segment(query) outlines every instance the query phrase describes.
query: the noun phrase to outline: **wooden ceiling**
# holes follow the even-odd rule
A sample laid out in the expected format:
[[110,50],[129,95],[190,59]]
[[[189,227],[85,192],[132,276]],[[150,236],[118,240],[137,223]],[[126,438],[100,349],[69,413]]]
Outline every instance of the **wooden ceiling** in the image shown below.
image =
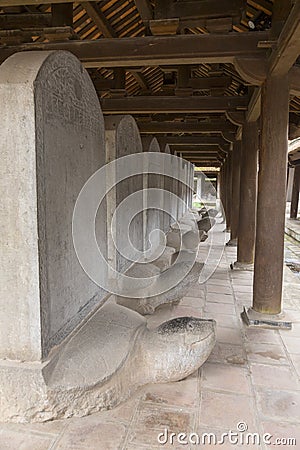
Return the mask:
[[[13,52],[23,50],[56,48],[69,49],[79,56],[88,69],[102,103],[104,114],[131,113],[136,117],[142,133],[157,135],[161,137],[190,136],[201,136],[199,145],[206,146],[205,137],[221,141],[210,148],[207,138],[207,153],[198,148],[199,158],[203,152],[203,162],[220,164],[228,150],[228,143],[234,140],[239,120],[231,119],[243,117],[258,88],[241,77],[225,50],[226,46],[230,49],[234,47],[236,53],[244,51],[245,55],[269,55],[276,46],[278,37],[295,1],[289,0],[193,0],[112,0],[80,2],[53,0],[40,4],[34,0],[0,0],[0,62]],[[291,121],[296,131],[300,125],[300,97],[293,95],[290,103]],[[192,161],[198,145],[194,142],[190,152],[181,151],[184,157]],[[173,52],[172,58],[167,59],[165,50]],[[191,143],[186,142],[184,146],[187,150]],[[199,63],[195,57],[200,51]],[[220,45],[223,52],[217,52]],[[235,114],[228,114],[229,110]]]

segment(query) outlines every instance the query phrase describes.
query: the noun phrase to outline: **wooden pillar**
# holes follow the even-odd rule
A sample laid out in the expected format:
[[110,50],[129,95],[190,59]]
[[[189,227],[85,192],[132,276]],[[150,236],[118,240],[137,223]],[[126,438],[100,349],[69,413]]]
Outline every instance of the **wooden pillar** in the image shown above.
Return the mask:
[[225,222],[226,213],[225,209],[226,205],[226,189],[225,170],[225,164],[224,162],[220,169],[219,178],[220,179],[219,186],[219,196],[222,208],[223,208],[225,216],[224,219]]
[[257,164],[259,141],[259,132],[257,122],[246,122],[243,128],[241,154],[240,194],[239,221],[238,243],[237,262],[243,264],[254,264],[255,237],[256,231],[256,214],[257,192]]
[[238,236],[239,218],[239,211],[240,189],[240,168],[241,146],[241,141],[235,141],[232,154],[232,188],[231,199],[232,197],[231,206],[231,234],[229,243],[234,244]]
[[284,244],[284,234],[286,199],[286,176],[288,145],[289,95],[288,76],[274,77],[269,76],[262,87],[261,142],[259,159],[257,218],[253,296],[253,310],[260,313],[277,314],[281,312],[282,289]]
[[300,166],[296,166],[294,172],[293,182],[292,191],[291,205],[290,212],[290,218],[292,219],[296,219],[298,214],[299,195],[300,179]]
[[226,227],[227,231],[230,231],[231,227],[231,213],[232,193],[232,152],[229,152],[226,161]]

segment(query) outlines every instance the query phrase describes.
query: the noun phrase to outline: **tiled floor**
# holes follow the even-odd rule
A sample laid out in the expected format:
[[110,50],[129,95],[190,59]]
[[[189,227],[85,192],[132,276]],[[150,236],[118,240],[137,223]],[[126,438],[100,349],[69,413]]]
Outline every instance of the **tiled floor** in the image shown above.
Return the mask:
[[[202,448],[267,449],[271,445],[242,445],[241,439],[247,432],[238,432],[238,445],[230,444],[226,438],[224,445],[194,445],[196,434],[201,437],[202,433],[214,433],[219,439],[223,432],[236,431],[239,423],[247,424],[248,432],[270,433],[272,443],[277,438],[296,438],[296,445],[284,445],[283,448],[300,448],[300,278],[287,268],[285,269],[284,308],[287,314],[293,321],[293,329],[289,331],[247,329],[239,319],[243,306],[251,305],[252,276],[251,272],[233,272],[228,269],[230,263],[235,260],[236,248],[226,248],[216,271],[205,284],[194,286],[178,306],[160,309],[148,319],[150,328],[171,317],[186,315],[215,318],[218,324],[216,346],[208,360],[199,371],[181,382],[147,386],[127,402],[114,410],[95,414],[84,418],[38,424],[3,424],[0,428],[0,450],[75,450],[84,449],[95,450],[184,449]],[[177,434],[174,444],[159,444],[157,438],[166,429]],[[195,433],[188,435],[192,443],[184,445],[177,442],[178,433]]]

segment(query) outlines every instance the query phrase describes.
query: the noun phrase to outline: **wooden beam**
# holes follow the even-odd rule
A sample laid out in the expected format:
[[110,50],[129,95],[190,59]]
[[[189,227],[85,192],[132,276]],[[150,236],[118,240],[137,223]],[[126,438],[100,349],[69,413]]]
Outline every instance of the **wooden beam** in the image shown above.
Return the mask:
[[248,110],[246,113],[246,121],[249,122],[256,122],[260,116],[261,112],[261,88],[255,88],[248,105]]
[[139,13],[141,17],[144,22],[149,20],[153,19],[153,14],[151,6],[148,0],[134,0],[134,2]]
[[96,90],[99,91],[107,91],[115,88],[115,81],[114,79],[96,78],[92,80]]
[[269,73],[276,76],[280,76],[286,74],[294,64],[300,53],[300,1],[297,0],[286,21],[278,39],[277,47],[271,54],[269,66]]
[[285,22],[290,12],[292,5],[292,0],[276,0],[273,5],[272,18],[272,24],[271,31],[273,36],[277,38],[280,34],[284,25]]
[[185,145],[179,145],[171,144],[169,147],[175,151],[182,152],[182,153],[187,152],[192,153],[190,152],[195,152],[197,153],[202,151],[200,150],[203,150],[207,152],[218,152],[219,150],[219,146],[218,144],[212,145],[201,144],[195,145],[197,144],[192,144],[184,146]]
[[187,133],[200,134],[213,133],[234,132],[237,128],[229,122],[221,120],[217,122],[200,123],[178,122],[138,122],[138,126],[141,134],[153,134],[180,133]]
[[22,13],[18,14],[0,14],[0,29],[5,30],[19,29],[30,28],[37,28],[50,27],[52,22],[50,13]]
[[132,38],[90,40],[42,43],[42,42],[21,44],[16,46],[8,46],[0,50],[0,62],[4,61],[7,57],[16,52],[31,50],[62,50],[69,51],[79,58],[86,67],[127,67],[167,65],[178,64],[179,59],[181,64],[195,64],[220,62],[233,63],[237,57],[257,58],[264,62],[266,55],[266,49],[256,47],[260,41],[268,39],[269,33],[261,32],[253,32],[251,33],[230,33],[222,35],[217,34],[162,36],[151,36]]
[[189,80],[189,84],[195,91],[196,89],[203,90],[209,90],[217,88],[219,89],[220,88],[227,89],[230,85],[232,81],[232,77],[228,76],[221,76],[219,77],[212,77],[192,78]]
[[129,113],[134,114],[169,113],[205,113],[223,113],[229,110],[246,109],[248,102],[248,97],[236,96],[222,96],[218,97],[204,96],[180,97],[166,96],[137,96],[118,99],[111,99],[105,98],[101,99],[102,110],[104,114],[124,114]]
[[217,153],[213,153],[199,154],[199,155],[195,153],[181,153],[176,151],[175,154],[179,155],[179,153],[181,157],[187,159],[202,160],[212,160],[221,158],[221,156]]
[[201,0],[203,1],[194,0],[192,1],[173,2],[170,6],[166,12],[166,18],[202,18],[206,19],[224,17],[235,17],[241,15],[241,10],[244,5],[244,0]]
[[203,135],[205,136],[171,136],[161,137],[159,138],[160,142],[163,142],[167,144],[181,146],[179,145],[185,146],[191,144],[198,145],[202,144],[207,145],[217,145],[221,142],[225,143],[224,139],[222,137],[218,136],[207,136]]
[[188,155],[195,155],[200,157],[207,156],[214,156],[219,154],[218,150],[217,148],[211,151],[208,151],[208,150],[204,148],[201,150],[193,151],[195,150],[190,150],[187,148],[183,149],[172,146],[172,149],[178,153],[180,153],[185,156]]
[[72,3],[62,2],[64,3],[52,4],[51,8],[52,20],[52,26],[55,27],[63,27],[68,26],[72,27],[73,25],[73,3]]
[[[26,3],[26,7],[28,5],[40,5],[41,3],[45,5],[55,4],[64,3],[73,3],[74,0],[41,0],[43,1],[37,0],[28,0],[24,1],[20,0],[0,0],[0,7],[1,7],[24,6]],[[94,1],[98,1],[96,0],[91,0]]]

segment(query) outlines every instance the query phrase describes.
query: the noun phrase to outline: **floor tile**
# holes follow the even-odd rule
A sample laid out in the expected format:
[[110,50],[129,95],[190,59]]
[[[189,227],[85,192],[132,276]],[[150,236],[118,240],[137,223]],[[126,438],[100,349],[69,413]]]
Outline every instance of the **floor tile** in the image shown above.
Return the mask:
[[189,377],[184,380],[178,382],[162,384],[151,385],[145,388],[144,389],[143,398],[144,402],[149,402],[154,404],[163,405],[171,405],[179,407],[183,407],[194,408],[198,406],[199,399],[198,398],[198,380],[197,376],[195,377]]
[[93,416],[89,416],[75,420],[67,428],[64,434],[53,450],[81,449],[98,450],[117,450],[124,440],[126,433],[126,428],[124,424],[120,423],[116,423],[102,422]]
[[186,296],[180,301],[180,305],[182,306],[186,306],[198,308],[202,308],[205,304],[205,299],[201,297],[190,297]]
[[261,414],[265,417],[283,421],[288,422],[300,423],[300,392],[290,391],[286,391],[272,390],[268,389],[266,390],[260,390],[257,392],[258,408]]
[[54,437],[44,436],[46,437],[36,435],[29,433],[25,433],[14,431],[5,430],[1,432],[0,437],[0,449],[3,450],[48,450],[54,442],[55,438]]
[[209,302],[231,304],[231,306],[234,302],[234,299],[232,295],[224,294],[220,293],[208,292],[206,296],[207,301]]
[[216,321],[218,325],[225,327],[237,328],[239,322],[238,321],[239,319],[235,316],[237,315],[232,315],[216,313],[204,312],[203,315],[204,318],[214,318]]
[[232,289],[228,282],[228,284],[227,286],[214,284],[207,284],[207,293],[216,293],[224,295],[232,295]]
[[246,395],[251,395],[250,377],[247,369],[235,366],[228,366],[224,364],[211,363],[207,363],[202,367],[201,372],[201,388],[208,388],[214,390],[221,390],[245,394]]
[[298,354],[291,354],[288,356],[290,356],[292,363],[292,364],[295,369],[297,374],[300,379],[300,355]]
[[265,343],[258,343],[248,342],[245,346],[248,358],[250,361],[263,363],[270,364],[288,364],[284,350],[282,346],[278,344],[278,345],[271,344]]
[[161,427],[168,427],[174,431],[185,431],[190,430],[192,425],[191,414],[182,410],[178,410],[178,408],[159,407],[143,403],[139,409],[138,420],[137,424],[156,429],[161,429]]
[[253,408],[251,400],[248,396],[244,396],[240,394],[233,394],[214,392],[203,390],[202,395],[199,426],[205,425],[213,428],[214,427],[224,428],[230,430],[236,429],[238,423],[242,421],[248,425],[249,430],[255,430],[256,428],[255,417],[253,413]]
[[217,341],[220,342],[232,344],[237,345],[241,345],[243,341],[243,337],[239,329],[237,328],[224,327],[220,325],[217,325]]
[[243,330],[247,341],[252,342],[250,343],[269,344],[277,344],[282,345],[282,342],[281,337],[277,330],[265,329],[248,328],[246,325],[243,325]]
[[235,314],[235,308],[233,304],[224,303],[218,302],[210,302],[205,304],[204,311],[206,312],[224,314]]
[[[227,435],[230,430],[222,429],[216,429],[201,427],[197,432],[197,434],[201,443],[201,449],[212,450],[212,449],[239,450],[243,449],[252,450],[260,450],[262,446],[256,445],[251,445],[252,441],[249,441],[249,444],[239,446],[236,442],[243,442],[243,433],[239,433],[236,435],[232,435],[231,438]],[[237,432],[236,428],[231,431]],[[191,448],[197,448],[199,447],[193,446]]]
[[[279,422],[275,422],[267,421],[262,423],[264,433],[268,433],[272,435],[269,440],[273,445],[276,445],[276,439],[296,439],[296,445],[293,444],[293,441],[289,441],[290,445],[286,442],[287,445],[282,444],[282,448],[289,449],[297,449],[299,445],[300,441],[300,429],[299,424],[294,424]],[[285,441],[280,441],[283,442]],[[270,447],[271,449],[271,444]]]
[[283,390],[300,390],[300,385],[297,379],[291,370],[288,366],[280,366],[257,364],[251,364],[251,376],[254,385],[261,386],[267,388]]
[[282,335],[283,342],[289,353],[298,354],[300,355],[300,337],[294,337],[286,335]]
[[247,361],[245,352],[242,346],[235,345],[224,343],[219,343],[217,342],[211,354],[208,359],[209,362],[215,362],[231,364],[240,366],[244,366]]

